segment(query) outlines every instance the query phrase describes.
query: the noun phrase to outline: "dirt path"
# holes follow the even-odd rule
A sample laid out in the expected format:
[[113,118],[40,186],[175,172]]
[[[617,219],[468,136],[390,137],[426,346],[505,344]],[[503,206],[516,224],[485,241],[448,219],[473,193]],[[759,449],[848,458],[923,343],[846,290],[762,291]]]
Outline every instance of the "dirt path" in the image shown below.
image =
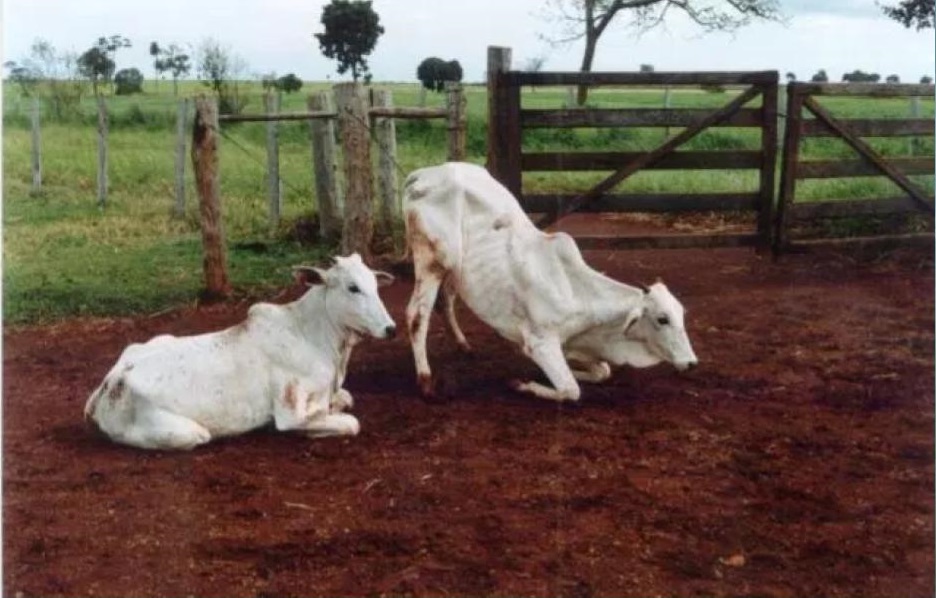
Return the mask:
[[[685,376],[664,367],[618,371],[607,384],[586,386],[579,407],[561,407],[510,393],[504,382],[518,375],[538,375],[531,364],[469,315],[462,317],[477,354],[461,356],[436,318],[430,338],[431,360],[444,381],[445,399],[430,404],[417,397],[408,341],[369,342],[356,352],[348,380],[364,431],[354,440],[315,440],[263,431],[180,454],[148,453],[110,445],[82,425],[81,410],[88,395],[127,343],[162,333],[196,333],[232,324],[243,315],[244,305],[168,314],[156,318],[74,321],[51,327],[4,331],[3,586],[6,595],[187,596],[430,595],[575,596],[725,595],[924,596],[933,595],[934,278],[930,256],[906,254],[860,264],[844,256],[789,256],[776,265],[743,249],[586,254],[593,266],[623,281],[648,282],[660,275],[689,309],[687,319],[701,366]],[[399,323],[411,288],[405,281],[387,289],[386,303]]]

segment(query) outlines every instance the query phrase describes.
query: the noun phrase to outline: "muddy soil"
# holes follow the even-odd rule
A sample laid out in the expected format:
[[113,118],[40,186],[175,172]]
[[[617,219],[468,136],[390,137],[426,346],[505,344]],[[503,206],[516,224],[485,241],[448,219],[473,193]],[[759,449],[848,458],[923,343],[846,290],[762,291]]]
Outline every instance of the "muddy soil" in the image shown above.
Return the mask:
[[[931,255],[912,251],[871,258],[840,254],[787,256],[776,264],[745,249],[585,253],[595,267],[625,282],[650,282],[661,276],[688,309],[687,323],[701,366],[685,375],[666,367],[618,371],[603,385],[585,385],[579,405],[562,406],[515,394],[506,387],[509,378],[541,376],[531,363],[463,309],[462,322],[475,353],[461,354],[436,315],[430,335],[430,356],[444,395],[431,403],[418,397],[407,339],[363,343],[353,357],[347,385],[363,430],[357,438],[312,440],[267,429],[183,453],[144,452],[110,444],[82,423],[82,405],[126,344],[163,333],[192,334],[229,326],[244,316],[246,303],[182,310],[153,317],[69,321],[55,326],[5,329],[3,369],[3,587],[6,596],[290,596],[384,595],[619,596],[691,595],[736,596],[932,596],[934,592],[934,281]],[[412,282],[401,281],[384,292],[389,311],[401,325]]]

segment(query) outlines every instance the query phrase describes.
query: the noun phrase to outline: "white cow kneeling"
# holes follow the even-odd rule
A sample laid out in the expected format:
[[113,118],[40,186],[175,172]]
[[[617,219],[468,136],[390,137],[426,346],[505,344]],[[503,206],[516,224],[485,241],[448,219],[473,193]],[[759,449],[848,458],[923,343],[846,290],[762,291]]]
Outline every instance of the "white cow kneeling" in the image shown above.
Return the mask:
[[239,434],[273,422],[278,430],[300,431],[315,437],[358,434],[360,427],[357,418],[342,411],[352,405],[352,397],[342,386],[352,349],[362,336],[391,339],[397,330],[378,294],[378,287],[394,281],[390,274],[371,271],[357,254],[337,258],[329,270],[303,266],[293,269],[297,280],[310,288],[299,300],[283,305],[260,303],[252,306],[245,321],[223,331],[184,337],[164,335],[127,347],[86,404],[85,417],[116,442],[147,449],[190,449],[217,437]]
[[478,317],[505,338],[520,345],[524,353],[544,371],[552,386],[533,381],[514,381],[514,389],[552,400],[578,400],[581,392],[577,381],[601,382],[611,375],[610,366],[648,367],[664,361],[683,371],[698,363],[685,329],[683,306],[660,281],[647,288],[632,287],[605,276],[586,265],[573,239],[565,233],[545,233],[537,229],[508,190],[479,166],[465,163],[449,163],[417,170],[406,179],[403,202],[407,240],[414,262],[416,284],[406,314],[420,387],[424,395],[434,393],[426,346],[430,314],[440,289],[443,295],[445,316],[458,344],[467,349],[468,345],[455,317],[454,302],[459,296]]

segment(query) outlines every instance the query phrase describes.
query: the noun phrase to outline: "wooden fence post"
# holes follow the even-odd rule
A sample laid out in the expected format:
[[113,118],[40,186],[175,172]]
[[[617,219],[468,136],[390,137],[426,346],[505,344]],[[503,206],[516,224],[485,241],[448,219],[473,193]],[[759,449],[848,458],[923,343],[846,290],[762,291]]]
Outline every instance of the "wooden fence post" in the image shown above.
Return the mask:
[[778,148],[782,147],[784,142],[786,126],[788,96],[786,92],[786,86],[780,87],[778,85],[777,132],[778,130],[777,141]]
[[446,82],[447,127],[448,131],[448,161],[464,161],[466,156],[466,100],[462,85],[456,82]]
[[97,199],[100,207],[105,207],[108,188],[108,150],[107,146],[108,130],[108,121],[107,108],[103,96],[97,95],[98,119],[98,159],[97,182]]
[[[664,88],[663,107],[664,109],[669,110],[671,107],[671,89],[668,85]],[[667,139],[670,135],[670,128],[668,125],[665,129],[665,136]]]
[[[278,133],[278,122],[270,119],[266,124],[267,162],[268,193],[269,201],[269,217],[271,229],[275,229],[279,224],[281,216],[282,204],[280,189]],[[272,92],[267,92],[264,96],[264,105],[266,113],[271,115],[279,112],[280,96]]]
[[[910,99],[910,119],[920,119],[920,96],[912,96]],[[921,139],[916,137],[911,137],[909,145],[909,154],[913,156],[920,153],[921,143]]]
[[[334,119],[325,119],[318,118],[309,120],[313,167],[315,179],[316,206],[319,218],[320,236],[327,241],[331,242],[339,239],[341,231],[342,208],[337,186],[337,168]],[[308,107],[311,112],[334,110],[330,92],[322,91],[308,97]]]
[[797,83],[788,83],[787,88],[787,113],[782,150],[782,155],[775,230],[773,237],[773,255],[775,260],[782,251],[788,247],[789,241],[789,213],[794,202],[802,127],[802,114],[804,94]]
[[[381,235],[392,236],[394,231],[394,224],[399,218],[397,195],[398,181],[396,167],[396,157],[397,151],[395,127],[395,119],[387,117],[378,117],[373,120],[378,153],[377,195],[379,199],[380,213],[380,226],[379,231]],[[387,90],[371,89],[372,106],[389,108],[393,107],[392,93]]]
[[204,257],[203,262],[205,281],[205,288],[202,293],[202,298],[208,302],[224,298],[230,291],[227,272],[225,242],[221,210],[218,164],[219,131],[217,105],[215,100],[202,94],[194,101],[196,106],[191,154],[197,190],[199,195],[200,217]]
[[175,158],[175,202],[173,214],[175,218],[183,218],[185,213],[185,161],[186,139],[186,125],[188,109],[188,100],[184,98],[178,101],[177,118],[177,132]]
[[36,193],[40,191],[42,178],[41,167],[41,148],[40,125],[40,104],[38,98],[33,98],[31,108],[31,153],[32,175],[32,192]]
[[491,175],[500,182],[519,199],[522,185],[520,157],[520,91],[518,86],[507,85],[502,79],[502,74],[510,70],[511,58],[511,49],[503,47],[488,47],[487,62],[488,116],[487,157],[486,166]]
[[336,84],[334,90],[337,109],[343,154],[343,165],[345,192],[344,224],[342,233],[341,250],[343,254],[358,253],[366,260],[370,255],[370,246],[373,236],[373,177],[370,152],[369,121],[366,98],[361,84],[356,81]]
[[779,84],[775,81],[761,87],[762,93],[762,105],[761,109],[762,123],[762,140],[761,149],[763,160],[760,170],[759,201],[759,209],[757,221],[758,238],[756,246],[758,252],[763,253],[771,249],[775,213],[775,189],[778,142],[778,122],[777,117]]

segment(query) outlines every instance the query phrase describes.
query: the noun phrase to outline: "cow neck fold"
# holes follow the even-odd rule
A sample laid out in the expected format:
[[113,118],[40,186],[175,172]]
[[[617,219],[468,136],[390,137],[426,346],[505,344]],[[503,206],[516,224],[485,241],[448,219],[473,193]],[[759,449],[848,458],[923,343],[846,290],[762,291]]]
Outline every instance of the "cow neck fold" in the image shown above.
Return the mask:
[[628,314],[645,293],[640,289],[615,280],[587,266],[584,289],[590,296],[589,303],[592,310],[593,324],[604,325],[626,318]]
[[299,315],[297,327],[306,338],[318,347],[327,350],[336,361],[340,358],[342,348],[355,333],[350,329],[336,322],[332,315],[328,310],[328,288],[324,284],[312,288],[293,304]]

